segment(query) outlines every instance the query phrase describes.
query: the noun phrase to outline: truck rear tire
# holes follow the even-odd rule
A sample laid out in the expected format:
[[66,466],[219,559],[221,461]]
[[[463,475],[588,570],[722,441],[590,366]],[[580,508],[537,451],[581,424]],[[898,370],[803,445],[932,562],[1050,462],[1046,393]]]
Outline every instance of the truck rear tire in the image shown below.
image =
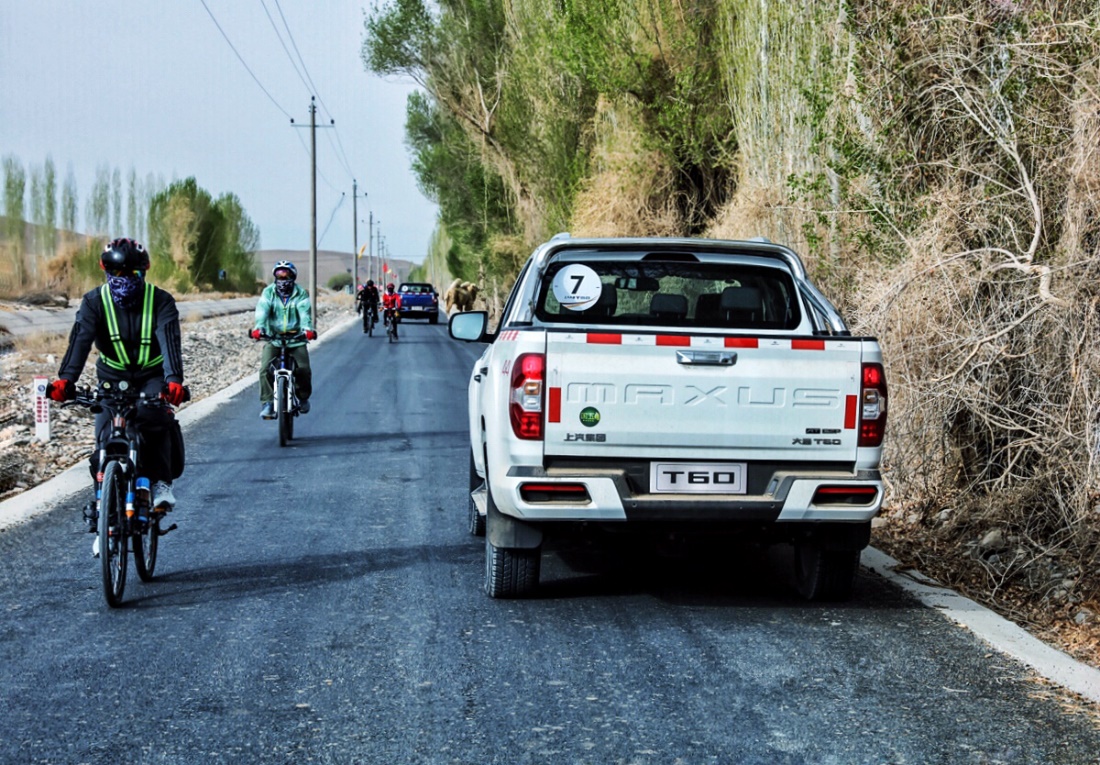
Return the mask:
[[438,314],[434,313],[430,314],[429,315],[429,323],[432,324],[437,324],[438,322]]
[[[486,560],[484,588],[487,595],[492,598],[520,598],[530,596],[537,588],[540,574],[542,539],[541,531],[501,514],[495,504],[489,484],[486,477]],[[529,545],[524,547],[502,546],[493,543],[493,538],[498,542]],[[486,470],[488,477],[488,464]]]
[[803,597],[811,601],[843,601],[850,598],[859,564],[860,550],[836,550],[824,549],[819,544],[811,542],[795,543],[794,550],[794,570],[796,588]]
[[486,562],[485,591],[492,598],[518,598],[530,596],[537,587],[540,572],[541,556],[541,548],[498,548],[486,538]]

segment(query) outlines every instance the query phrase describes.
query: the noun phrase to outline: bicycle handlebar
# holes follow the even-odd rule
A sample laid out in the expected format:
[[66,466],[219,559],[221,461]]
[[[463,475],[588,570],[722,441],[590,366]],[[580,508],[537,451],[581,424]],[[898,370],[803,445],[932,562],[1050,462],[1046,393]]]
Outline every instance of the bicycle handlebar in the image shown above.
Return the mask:
[[[136,388],[123,390],[115,387],[105,388],[101,385],[94,388],[87,386],[78,387],[75,392],[75,397],[71,400],[61,403],[62,407],[78,405],[90,408],[104,405],[140,405],[163,408],[169,406],[168,402],[160,396],[150,397],[146,395],[144,391]],[[184,386],[186,393],[184,401],[191,400],[189,387]]]
[[284,344],[304,340],[308,342],[305,331],[301,331],[292,335],[288,334],[271,335],[262,332],[257,340],[263,341],[280,342]]

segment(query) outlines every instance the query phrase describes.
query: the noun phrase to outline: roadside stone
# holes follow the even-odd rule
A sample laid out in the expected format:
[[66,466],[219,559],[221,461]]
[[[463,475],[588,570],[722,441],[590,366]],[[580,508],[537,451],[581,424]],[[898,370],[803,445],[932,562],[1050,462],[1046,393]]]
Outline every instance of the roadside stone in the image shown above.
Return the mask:
[[981,550],[988,552],[998,552],[1007,549],[1007,540],[1004,531],[999,528],[994,528],[985,534],[978,545]]

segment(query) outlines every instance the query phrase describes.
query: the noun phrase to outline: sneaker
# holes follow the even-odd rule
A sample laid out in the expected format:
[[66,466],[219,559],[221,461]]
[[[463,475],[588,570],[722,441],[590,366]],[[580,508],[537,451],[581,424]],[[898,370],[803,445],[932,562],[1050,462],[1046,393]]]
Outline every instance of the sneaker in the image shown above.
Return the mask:
[[263,404],[260,415],[263,420],[271,420],[276,418],[276,414],[274,409],[273,402],[268,401]]
[[176,500],[172,491],[171,484],[163,481],[157,481],[153,486],[153,507],[158,510],[170,511],[174,507]]
[[300,414],[305,414],[309,412],[311,407],[310,403],[308,399],[300,399],[298,407]]
[[94,558],[100,558],[100,544],[98,536],[93,540],[92,550],[92,554]]

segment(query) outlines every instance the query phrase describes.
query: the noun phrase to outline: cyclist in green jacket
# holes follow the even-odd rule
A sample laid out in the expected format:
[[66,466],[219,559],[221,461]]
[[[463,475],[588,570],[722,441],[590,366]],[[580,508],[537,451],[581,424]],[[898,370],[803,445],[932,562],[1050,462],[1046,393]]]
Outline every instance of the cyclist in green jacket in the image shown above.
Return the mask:
[[[250,334],[253,339],[259,340],[262,335],[293,335],[304,332],[307,341],[316,339],[317,335],[313,328],[310,299],[307,291],[296,283],[297,269],[291,261],[281,260],[274,265],[272,272],[275,281],[263,290],[255,310],[255,327]],[[288,351],[296,363],[294,382],[299,400],[299,412],[304,414],[310,411],[310,397],[312,392],[309,356],[305,341],[288,346]],[[260,372],[260,396],[262,404],[260,415],[262,419],[275,419],[273,381],[267,369],[278,354],[278,349],[269,342],[263,350]]]

